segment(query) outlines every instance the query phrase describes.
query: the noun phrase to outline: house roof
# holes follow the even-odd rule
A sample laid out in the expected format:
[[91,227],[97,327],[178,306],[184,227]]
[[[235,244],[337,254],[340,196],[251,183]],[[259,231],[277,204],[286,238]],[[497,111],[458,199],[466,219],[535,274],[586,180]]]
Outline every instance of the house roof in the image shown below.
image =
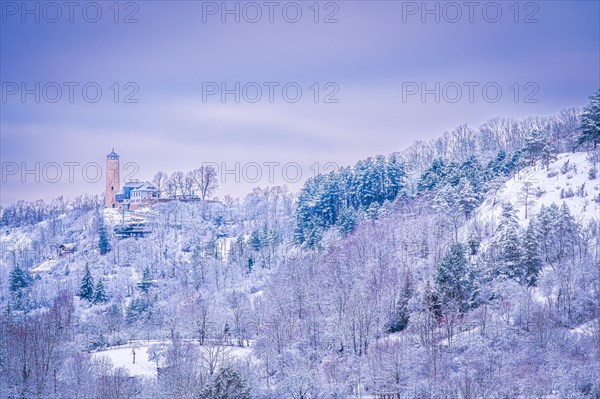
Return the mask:
[[132,180],[128,182],[123,186],[123,188],[130,187],[136,188],[141,187],[144,183],[137,180]]
[[111,152],[108,155],[107,153],[107,158],[109,158],[114,157],[119,158],[119,155],[114,151],[114,147]]
[[144,182],[138,187],[132,190],[133,191],[158,191],[158,189],[152,184],[148,182]]
[[60,261],[57,259],[48,259],[43,262],[35,268],[30,271],[33,273],[37,273],[48,272],[52,270],[52,268]]

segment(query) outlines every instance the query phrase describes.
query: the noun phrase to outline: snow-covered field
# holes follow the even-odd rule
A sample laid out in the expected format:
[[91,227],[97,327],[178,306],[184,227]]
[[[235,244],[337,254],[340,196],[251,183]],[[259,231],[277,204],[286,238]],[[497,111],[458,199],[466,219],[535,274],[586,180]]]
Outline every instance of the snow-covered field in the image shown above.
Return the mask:
[[135,349],[135,363],[133,363],[133,353],[134,347],[129,345],[110,349],[103,351],[94,353],[92,358],[99,359],[103,357],[109,359],[115,368],[125,368],[131,376],[154,377],[157,375],[157,370],[156,363],[149,359],[148,351],[149,345],[140,347]]
[[[150,352],[152,346],[159,345],[167,346],[171,343],[167,340],[138,340],[126,345],[111,348],[92,353],[92,357],[97,360],[104,358],[108,359],[115,368],[125,368],[131,376],[150,377],[157,377],[157,362],[151,358]],[[230,359],[246,359],[252,356],[252,347],[226,346],[217,347],[223,352],[220,356]],[[195,341],[186,340],[186,343],[197,346],[201,355],[207,350],[218,348],[215,346],[201,346]],[[162,362],[159,359],[158,366],[162,366]],[[134,349],[135,351],[135,364],[134,361]]]

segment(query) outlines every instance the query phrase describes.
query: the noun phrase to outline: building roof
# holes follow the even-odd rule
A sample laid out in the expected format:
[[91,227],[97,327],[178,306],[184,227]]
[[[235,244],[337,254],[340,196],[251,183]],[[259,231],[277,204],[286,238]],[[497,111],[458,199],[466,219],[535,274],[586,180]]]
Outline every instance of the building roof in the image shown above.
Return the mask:
[[119,155],[114,151],[114,147],[111,152],[108,155],[107,153],[107,158],[111,158],[114,157],[119,158]]
[[148,182],[144,182],[143,184],[131,191],[158,191],[158,189],[152,184]]
[[143,185],[145,183],[138,181],[140,180],[130,180],[122,187],[124,188],[128,188],[130,187],[137,188]]
[[52,268],[60,261],[57,259],[48,259],[43,262],[38,266],[30,271],[33,273],[39,273],[48,272],[52,270]]

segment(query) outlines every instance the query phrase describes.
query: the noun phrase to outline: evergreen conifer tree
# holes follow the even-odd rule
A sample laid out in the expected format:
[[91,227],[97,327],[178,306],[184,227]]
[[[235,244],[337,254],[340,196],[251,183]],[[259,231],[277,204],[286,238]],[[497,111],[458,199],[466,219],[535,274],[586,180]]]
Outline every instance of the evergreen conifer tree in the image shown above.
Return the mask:
[[99,279],[96,285],[94,292],[94,296],[93,303],[96,304],[103,303],[107,302],[107,299],[104,286],[102,279]]
[[465,254],[465,247],[461,244],[457,243],[452,245],[448,253],[436,269],[436,275],[435,280],[442,298],[442,304],[455,303],[460,311],[464,312],[470,307],[474,292],[474,277],[467,258]]
[[99,247],[100,255],[104,255],[110,251],[110,244],[108,239],[108,235],[104,223],[104,221],[101,217],[98,231],[99,239]]
[[11,271],[9,277],[9,286],[11,292],[17,292],[27,287],[32,283],[33,279],[31,275],[28,271],[24,269],[19,266],[15,266]]
[[357,222],[357,217],[356,212],[353,208],[344,206],[340,209],[339,218],[339,224],[338,222],[340,232],[344,238],[354,229]]
[[538,131],[534,131],[527,136],[525,140],[524,152],[529,161],[529,165],[533,165],[537,159],[541,158],[545,145],[546,145],[544,136],[542,132]]
[[142,279],[138,284],[138,288],[147,295],[149,293],[149,289],[154,285],[154,283],[152,279],[152,274],[149,267],[147,266],[146,266],[143,271]]
[[525,273],[523,282],[530,286],[536,285],[538,276],[542,268],[543,262],[541,255],[540,245],[541,235],[536,218],[532,218],[530,221],[523,238],[523,260],[522,258]]
[[199,396],[200,399],[250,399],[250,390],[246,382],[237,371],[229,367],[226,367],[219,370],[213,381],[210,381],[202,390]]
[[79,288],[78,296],[82,299],[87,300],[91,303],[94,299],[94,285],[93,278],[89,268],[86,264],[84,275]]
[[580,125],[579,130],[581,131],[581,135],[578,140],[578,145],[581,145],[585,143],[593,143],[594,150],[599,142],[600,144],[600,89],[589,98],[589,102],[582,112],[580,119]]
[[457,191],[459,204],[463,213],[464,213],[466,219],[469,219],[474,209],[478,206],[480,202],[479,197],[475,191],[470,181],[466,178],[462,178],[459,182]]
[[523,279],[525,274],[521,260],[521,244],[519,234],[519,225],[515,211],[511,203],[506,203],[503,207],[501,218],[498,228],[495,234],[494,241],[497,247],[498,273],[520,281]]
[[259,251],[262,247],[262,241],[260,231],[257,229],[253,229],[250,235],[249,241],[251,248],[255,251]]

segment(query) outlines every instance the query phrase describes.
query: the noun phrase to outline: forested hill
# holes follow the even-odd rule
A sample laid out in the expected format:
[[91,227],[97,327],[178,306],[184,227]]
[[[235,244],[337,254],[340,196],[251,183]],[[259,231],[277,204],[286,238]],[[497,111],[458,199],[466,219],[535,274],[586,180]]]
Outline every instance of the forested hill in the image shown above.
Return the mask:
[[297,205],[296,242],[312,248],[319,245],[324,232],[334,225],[344,237],[353,229],[357,221],[376,218],[381,209],[389,208],[392,203],[402,203],[426,193],[439,190],[451,192],[456,198],[456,206],[462,210],[467,218],[482,201],[486,193],[512,175],[539,161],[547,165],[560,153],[573,151],[579,146],[580,128],[578,112],[573,109],[563,111],[557,116],[519,120],[493,119],[477,129],[471,129],[464,125],[427,143],[417,142],[406,150],[386,156],[379,156],[360,161],[352,167],[346,167],[330,174],[309,179],[300,193]]
[[[241,201],[207,202],[169,202],[127,213],[101,208],[98,198],[81,196],[75,202],[19,203],[2,208],[0,244],[0,398],[128,399],[299,398],[374,398],[383,394],[412,398],[592,398],[600,397],[600,145],[600,123],[600,91],[582,113],[567,110],[558,116],[520,121],[494,120],[473,131],[464,127],[428,143],[418,143],[403,152],[361,160],[355,165],[309,180],[298,196],[281,187],[256,189]],[[119,237],[114,233],[123,222],[144,226],[151,232],[143,237]],[[218,396],[226,386],[230,396]]]

